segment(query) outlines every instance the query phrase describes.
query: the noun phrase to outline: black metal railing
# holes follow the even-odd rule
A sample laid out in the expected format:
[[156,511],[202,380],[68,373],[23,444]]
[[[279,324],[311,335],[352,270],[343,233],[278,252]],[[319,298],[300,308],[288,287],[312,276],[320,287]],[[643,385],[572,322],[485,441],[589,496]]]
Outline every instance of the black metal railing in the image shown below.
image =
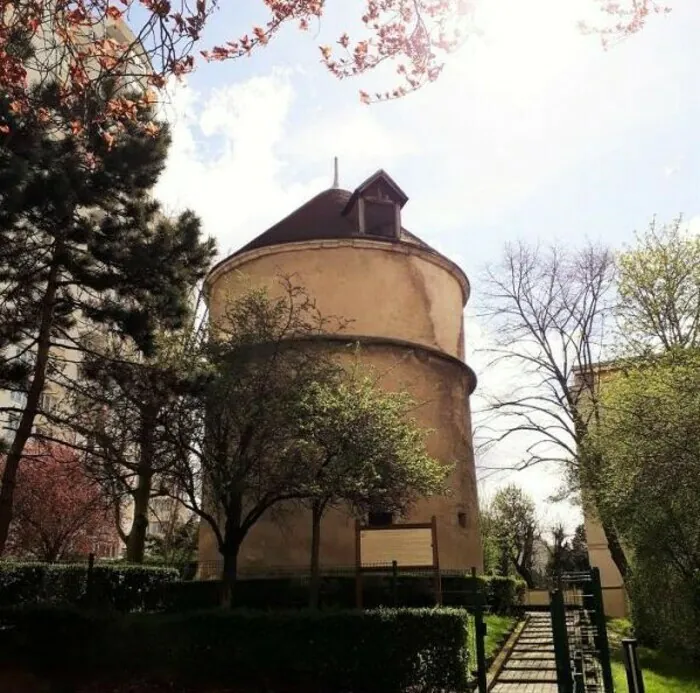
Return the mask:
[[595,568],[588,571],[563,574],[557,577],[554,588],[551,593],[551,612],[559,693],[614,693],[610,656],[599,570]]

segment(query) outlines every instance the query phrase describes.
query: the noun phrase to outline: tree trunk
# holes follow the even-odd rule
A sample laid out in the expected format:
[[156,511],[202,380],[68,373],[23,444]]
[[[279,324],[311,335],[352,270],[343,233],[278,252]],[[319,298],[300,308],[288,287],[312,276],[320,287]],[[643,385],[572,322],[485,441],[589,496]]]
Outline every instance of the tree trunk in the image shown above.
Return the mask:
[[314,502],[312,506],[312,522],[311,545],[310,572],[309,595],[309,606],[313,609],[317,609],[319,605],[320,579],[320,542],[321,520],[323,510],[320,502]]
[[600,521],[606,538],[611,556],[622,577],[624,583],[627,584],[630,572],[629,565],[626,555],[619,538],[617,531],[611,523],[604,521]]
[[234,547],[227,547],[223,555],[223,567],[220,602],[221,606],[227,608],[231,607],[233,600],[233,593],[234,587],[237,577],[238,552],[240,547],[238,545]]
[[149,523],[148,520],[149,502],[151,494],[151,489],[152,475],[150,474],[139,474],[138,479],[138,485],[133,494],[134,508],[134,515],[131,528],[128,536],[126,548],[126,561],[136,563],[142,563],[144,559],[146,537]]
[[126,547],[126,557],[128,562],[142,563],[144,559],[146,537],[148,528],[149,503],[151,496],[153,469],[154,446],[153,441],[153,431],[155,420],[150,407],[143,407],[141,413],[139,443],[138,483],[133,495],[134,507],[134,516]]
[[[41,314],[37,339],[37,348],[32,381],[28,391],[27,401],[9,451],[6,457],[0,490],[0,556],[4,553],[13,516],[13,499],[19,465],[27,442],[31,436],[39,401],[45,385],[47,367],[49,360],[54,313],[59,272],[59,263],[54,259],[47,278],[47,285],[42,303]],[[60,255],[60,243],[54,250],[54,258]]]
[[238,555],[245,533],[241,530],[242,508],[242,497],[234,495],[225,509],[226,513],[226,518],[223,541],[220,551],[223,557],[223,566],[221,590],[221,606],[229,608],[232,604],[233,591],[237,576]]
[[534,581],[531,570],[525,565],[520,563],[515,559],[513,559],[513,564],[521,578],[525,581],[527,585],[530,589],[534,588]]

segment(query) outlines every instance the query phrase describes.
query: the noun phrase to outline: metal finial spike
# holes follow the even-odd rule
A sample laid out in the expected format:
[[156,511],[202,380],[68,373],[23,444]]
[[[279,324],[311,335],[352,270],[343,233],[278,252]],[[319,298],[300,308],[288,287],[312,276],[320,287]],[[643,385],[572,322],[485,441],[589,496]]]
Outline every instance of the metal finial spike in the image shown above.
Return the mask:
[[339,188],[339,170],[338,157],[334,157],[334,175],[333,188]]

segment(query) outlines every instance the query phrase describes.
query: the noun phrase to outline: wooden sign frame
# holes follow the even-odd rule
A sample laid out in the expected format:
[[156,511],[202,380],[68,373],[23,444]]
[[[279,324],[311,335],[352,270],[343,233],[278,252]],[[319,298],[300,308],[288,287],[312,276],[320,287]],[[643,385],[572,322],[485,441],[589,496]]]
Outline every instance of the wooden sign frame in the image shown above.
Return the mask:
[[367,531],[377,532],[391,530],[391,531],[404,530],[431,529],[432,559],[432,564],[416,565],[407,565],[397,566],[394,560],[393,572],[400,571],[407,572],[432,568],[435,593],[437,606],[442,604],[442,593],[440,575],[437,523],[436,516],[432,516],[430,523],[416,523],[390,524],[383,526],[374,526],[362,525],[360,521],[356,519],[355,526],[356,592],[356,605],[358,609],[362,609],[363,595],[363,582],[362,577],[364,573],[378,573],[385,572],[393,566],[362,566],[362,532]]

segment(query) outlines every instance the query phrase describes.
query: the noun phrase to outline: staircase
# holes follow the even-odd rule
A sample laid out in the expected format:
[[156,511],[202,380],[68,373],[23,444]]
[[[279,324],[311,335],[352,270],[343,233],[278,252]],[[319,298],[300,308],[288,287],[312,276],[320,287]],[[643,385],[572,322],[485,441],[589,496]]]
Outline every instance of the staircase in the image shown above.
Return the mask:
[[491,689],[491,693],[558,693],[553,639],[550,615],[546,613],[530,613],[526,615],[527,621],[508,657],[505,664],[497,676]]

